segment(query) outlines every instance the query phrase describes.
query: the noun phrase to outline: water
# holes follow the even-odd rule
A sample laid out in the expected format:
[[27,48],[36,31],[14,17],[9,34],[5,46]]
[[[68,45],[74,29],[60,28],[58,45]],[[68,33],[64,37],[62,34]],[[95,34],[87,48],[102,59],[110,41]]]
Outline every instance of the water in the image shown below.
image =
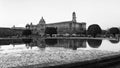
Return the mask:
[[31,65],[40,64],[41,66],[63,64],[74,62],[86,61],[87,60],[98,59],[102,57],[118,54],[119,54],[120,48],[120,43],[119,41],[107,40],[98,40],[88,39],[90,40],[82,39],[48,39],[35,38],[31,39],[15,39],[7,40],[9,39],[0,40],[0,68],[1,66],[6,67],[13,67],[20,66]]
[[57,47],[55,48],[61,48],[75,50],[83,49],[84,50],[92,50],[90,49],[94,50],[98,50],[111,51],[116,52],[120,51],[120,43],[119,41],[109,40],[98,40],[88,39],[90,40],[81,39],[77,40],[79,39],[47,39],[35,38],[33,39],[21,39],[13,40],[15,39],[11,40],[0,40],[0,52],[3,52],[11,50],[14,51],[23,50],[32,49],[36,49],[34,48],[39,49],[53,48]]

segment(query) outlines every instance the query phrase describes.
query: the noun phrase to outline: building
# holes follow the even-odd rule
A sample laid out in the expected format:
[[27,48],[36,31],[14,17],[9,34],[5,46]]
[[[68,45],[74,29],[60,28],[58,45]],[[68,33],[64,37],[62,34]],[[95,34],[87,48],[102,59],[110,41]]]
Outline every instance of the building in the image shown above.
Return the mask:
[[38,34],[43,36],[45,32],[45,28],[48,27],[53,27],[57,28],[57,33],[60,34],[68,34],[66,33],[70,34],[74,34],[78,33],[81,34],[85,32],[86,30],[86,23],[84,22],[77,22],[76,18],[76,14],[74,11],[72,15],[72,20],[71,21],[67,21],[52,23],[46,24],[45,19],[44,21],[43,16],[37,25],[33,25],[31,22],[30,26],[28,23],[26,26],[27,29],[31,29],[33,32],[33,34]]
[[37,25],[33,25],[32,22],[29,26],[29,24],[26,25],[26,29],[28,29],[32,30],[32,33],[35,34],[43,36],[45,32],[46,24],[45,20],[43,18],[43,16]]

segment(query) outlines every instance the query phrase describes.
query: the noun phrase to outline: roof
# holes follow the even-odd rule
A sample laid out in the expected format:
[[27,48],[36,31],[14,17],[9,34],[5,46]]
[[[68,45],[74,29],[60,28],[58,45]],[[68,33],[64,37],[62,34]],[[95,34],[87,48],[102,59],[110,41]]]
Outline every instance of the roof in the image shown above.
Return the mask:
[[[47,25],[59,24],[65,23],[63,24],[68,23],[72,23],[74,21],[64,21],[62,22],[61,22],[49,23]],[[87,24],[84,22],[77,22],[75,23],[82,24]]]
[[74,22],[72,21],[64,21],[62,22],[58,22],[52,23],[48,23],[49,25],[52,24],[50,25],[55,24],[67,23]]
[[10,29],[26,29],[23,27],[13,27]]

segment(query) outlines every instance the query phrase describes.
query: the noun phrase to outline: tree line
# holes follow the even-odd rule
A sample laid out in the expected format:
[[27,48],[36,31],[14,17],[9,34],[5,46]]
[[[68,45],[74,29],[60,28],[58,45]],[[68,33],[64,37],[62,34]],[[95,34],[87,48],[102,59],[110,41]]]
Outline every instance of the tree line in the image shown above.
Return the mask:
[[[90,25],[86,31],[85,30],[83,34],[86,36],[90,36],[95,37],[97,36],[102,37],[102,36],[107,37],[111,37],[109,36],[115,37],[115,36],[120,34],[120,32],[119,28],[115,27],[112,27],[106,30],[102,30],[102,28],[97,24],[94,24]],[[52,35],[53,34],[57,34],[57,28],[51,27],[47,27],[45,31],[45,34],[50,34],[51,37]],[[79,34],[81,33],[76,33]]]
[[[112,27],[106,30],[102,30],[100,26],[97,24],[92,24],[92,26],[91,24],[85,32],[84,35],[87,36],[97,37],[100,36],[100,37],[103,36],[108,37],[113,36],[111,37],[116,37],[116,35],[119,35],[120,37],[120,29],[116,27]],[[4,28],[0,28],[0,37],[6,37],[19,36],[27,36],[32,35],[32,30],[28,29],[23,30],[21,29],[16,29]],[[57,28],[53,27],[46,27],[45,31],[45,35],[49,34],[51,37],[53,34],[57,34]],[[77,34],[79,34],[78,32]]]
[[5,37],[16,37],[27,36],[32,34],[32,31],[28,29],[17,29],[5,28],[0,28],[0,37],[4,38]]
[[112,27],[106,30],[102,30],[100,26],[97,24],[93,24],[89,26],[87,31],[87,35],[91,35],[91,36],[95,37],[99,35],[102,36],[100,35],[107,37],[111,37],[109,36],[115,37],[117,37],[115,36],[120,34],[120,32],[119,28],[115,27]]

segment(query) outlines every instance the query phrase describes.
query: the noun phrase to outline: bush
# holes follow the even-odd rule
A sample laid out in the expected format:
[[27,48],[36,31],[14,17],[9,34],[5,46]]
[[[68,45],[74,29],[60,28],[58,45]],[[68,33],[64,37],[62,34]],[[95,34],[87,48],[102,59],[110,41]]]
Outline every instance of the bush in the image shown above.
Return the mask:
[[87,41],[90,47],[94,48],[98,48],[101,44],[102,42],[102,40],[89,39]]

